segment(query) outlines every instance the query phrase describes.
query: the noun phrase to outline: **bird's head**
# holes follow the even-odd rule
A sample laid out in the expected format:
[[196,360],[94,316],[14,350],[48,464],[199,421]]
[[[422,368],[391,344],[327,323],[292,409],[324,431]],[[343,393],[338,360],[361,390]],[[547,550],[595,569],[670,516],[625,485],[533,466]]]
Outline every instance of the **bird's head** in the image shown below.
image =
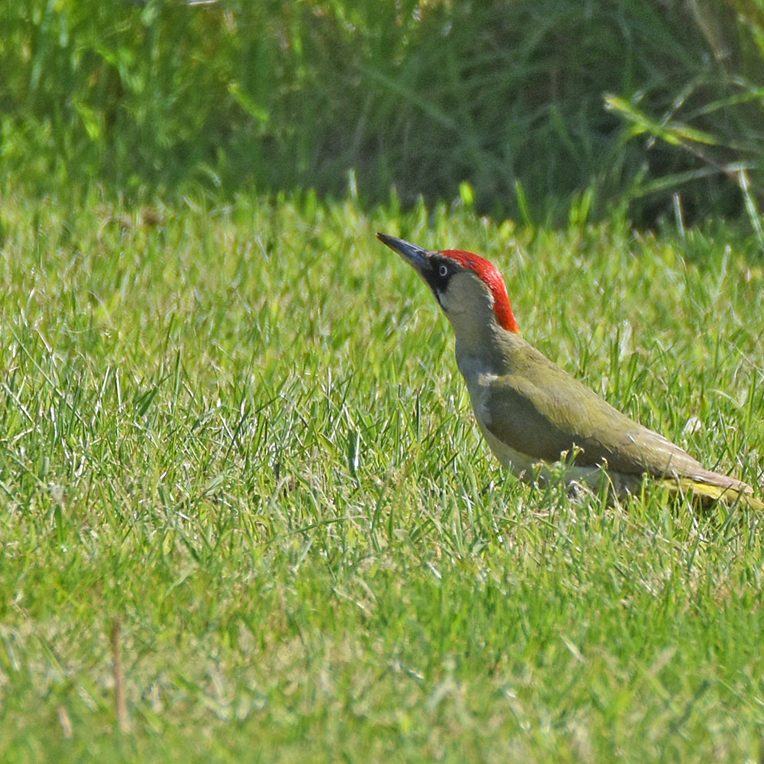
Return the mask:
[[463,320],[493,322],[508,332],[519,333],[519,327],[515,318],[504,280],[498,270],[492,263],[476,254],[460,250],[429,251],[407,241],[378,232],[377,238],[402,256],[405,261],[411,265],[431,289],[436,299],[456,330]]

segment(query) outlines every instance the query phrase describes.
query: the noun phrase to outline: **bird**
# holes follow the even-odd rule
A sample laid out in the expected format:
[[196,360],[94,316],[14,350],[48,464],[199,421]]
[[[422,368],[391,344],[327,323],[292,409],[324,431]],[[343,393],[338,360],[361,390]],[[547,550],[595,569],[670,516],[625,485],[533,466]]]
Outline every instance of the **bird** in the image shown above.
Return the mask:
[[377,238],[403,258],[429,287],[454,330],[456,363],[465,381],[478,427],[499,462],[521,479],[534,484],[550,481],[561,474],[569,489],[600,491],[606,484],[609,497],[624,498],[639,491],[645,475],[666,486],[673,495],[690,495],[695,502],[707,506],[719,500],[728,505],[741,504],[757,510],[764,509],[764,503],[754,496],[752,487],[743,481],[705,468],[700,462],[670,440],[625,415],[541,353],[522,337],[502,275],[491,262],[472,252],[455,249],[431,251],[394,236],[378,233]]

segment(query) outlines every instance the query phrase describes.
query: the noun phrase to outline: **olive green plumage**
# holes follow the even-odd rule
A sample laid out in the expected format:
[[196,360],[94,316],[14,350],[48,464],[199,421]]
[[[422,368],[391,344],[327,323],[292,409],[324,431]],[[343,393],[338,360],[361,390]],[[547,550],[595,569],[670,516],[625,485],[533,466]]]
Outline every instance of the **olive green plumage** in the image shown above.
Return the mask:
[[751,488],[741,481],[707,469],[679,446],[623,414],[548,359],[519,336],[506,333],[499,345],[501,350],[487,363],[498,372],[485,374],[470,386],[478,389],[481,424],[496,438],[534,460],[552,463],[558,461],[562,453],[576,449],[575,463],[579,468],[606,465],[608,472],[637,477],[647,474],[659,479],[679,491],[691,491],[705,499],[741,500],[753,507],[764,509],[764,504],[753,497]]
[[520,477],[527,480],[545,479],[554,465],[564,461],[566,482],[596,487],[606,475],[618,495],[637,491],[645,474],[652,477],[672,491],[690,494],[703,504],[719,500],[729,504],[739,502],[756,509],[764,509],[764,503],[754,497],[752,488],[742,481],[704,468],[696,459],[664,437],[621,413],[522,339],[502,277],[492,264],[473,253],[453,249],[434,253],[398,238],[377,234],[382,241],[400,254],[428,284],[455,331],[457,364],[467,384],[478,425],[498,459]]

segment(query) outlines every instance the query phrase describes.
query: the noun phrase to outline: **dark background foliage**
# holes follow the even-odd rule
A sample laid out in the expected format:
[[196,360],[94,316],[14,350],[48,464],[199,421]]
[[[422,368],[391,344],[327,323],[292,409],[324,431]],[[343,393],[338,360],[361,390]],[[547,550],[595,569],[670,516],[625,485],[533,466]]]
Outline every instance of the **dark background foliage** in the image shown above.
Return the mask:
[[402,200],[458,197],[460,183],[481,210],[541,221],[597,216],[618,205],[638,223],[650,224],[668,211],[693,221],[710,213],[755,218],[762,187],[764,107],[764,3],[760,0],[599,0],[495,0],[451,2],[444,0],[264,0],[260,2],[94,2],[90,0],[32,0],[5,4],[0,55],[1,158],[3,175],[39,191],[80,188],[96,181],[112,194],[142,197],[188,193],[198,186],[223,193],[312,188],[323,194],[343,195],[350,186],[369,202],[387,199],[393,186]]

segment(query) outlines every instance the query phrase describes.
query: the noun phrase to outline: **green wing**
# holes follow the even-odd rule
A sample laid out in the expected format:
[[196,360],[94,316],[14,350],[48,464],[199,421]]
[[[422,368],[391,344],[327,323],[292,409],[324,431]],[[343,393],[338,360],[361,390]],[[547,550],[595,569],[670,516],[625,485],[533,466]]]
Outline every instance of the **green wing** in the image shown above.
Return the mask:
[[680,448],[659,434],[648,429],[621,413],[530,346],[515,349],[511,366],[514,372],[493,379],[489,385],[485,409],[485,425],[492,434],[515,449],[532,457],[551,462],[558,460],[562,452],[576,446],[582,451],[575,460],[578,466],[592,466],[606,462],[610,469],[627,474],[650,474],[662,477],[687,477],[716,485],[735,486],[738,481],[704,469],[700,463]]

